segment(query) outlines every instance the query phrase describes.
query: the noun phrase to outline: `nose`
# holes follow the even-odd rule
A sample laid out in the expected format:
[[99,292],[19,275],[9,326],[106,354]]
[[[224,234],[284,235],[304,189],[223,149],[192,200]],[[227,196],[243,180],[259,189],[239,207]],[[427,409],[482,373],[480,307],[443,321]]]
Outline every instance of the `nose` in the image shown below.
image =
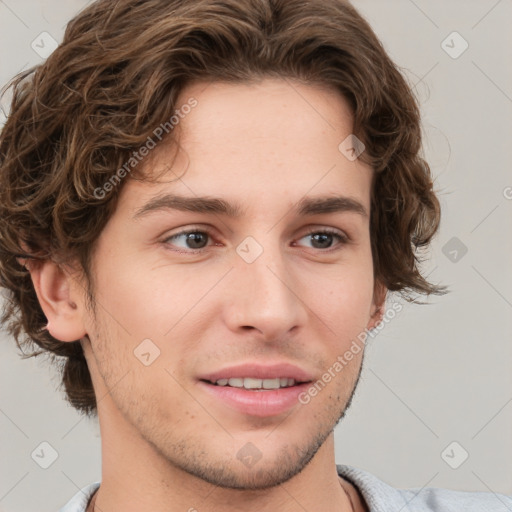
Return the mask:
[[[234,257],[234,267],[231,272],[223,310],[224,321],[233,332],[250,331],[257,331],[262,340],[270,342],[284,339],[289,332],[304,324],[307,317],[307,310],[304,300],[301,296],[300,282],[276,243],[271,247],[269,242],[259,249],[253,241],[238,250]],[[247,253],[263,250],[251,263],[253,256],[246,258]],[[249,250],[244,254],[244,247]]]

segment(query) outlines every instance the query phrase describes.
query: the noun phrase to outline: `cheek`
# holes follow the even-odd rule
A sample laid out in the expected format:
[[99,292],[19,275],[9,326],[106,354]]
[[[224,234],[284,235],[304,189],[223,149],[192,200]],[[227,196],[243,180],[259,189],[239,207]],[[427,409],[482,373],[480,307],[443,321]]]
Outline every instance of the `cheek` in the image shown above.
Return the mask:
[[368,320],[368,315],[371,309],[373,297],[373,268],[371,258],[361,254],[356,264],[353,260],[332,267],[326,271],[321,269],[313,275],[305,273],[299,278],[301,283],[302,295],[308,305],[332,326],[336,334],[343,335],[354,329],[364,329]]
[[137,262],[124,259],[119,265],[104,266],[99,274],[98,298],[105,303],[106,308],[112,319],[123,327],[135,338],[143,338],[155,336],[162,336],[171,329],[176,322],[190,311],[202,296],[209,285],[208,279],[198,279],[198,275],[189,275],[179,266],[174,268],[170,265],[156,267],[152,265],[145,265],[143,260]]

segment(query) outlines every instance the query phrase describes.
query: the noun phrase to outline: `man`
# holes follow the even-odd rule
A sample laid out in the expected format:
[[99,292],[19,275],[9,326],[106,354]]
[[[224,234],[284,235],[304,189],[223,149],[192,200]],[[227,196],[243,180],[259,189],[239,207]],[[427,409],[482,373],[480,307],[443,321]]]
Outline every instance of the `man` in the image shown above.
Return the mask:
[[61,511],[262,511],[507,510],[495,495],[433,489],[397,491],[363,470],[334,463],[333,429],[350,405],[359,378],[368,330],[378,327],[385,314],[387,292],[442,294],[445,289],[427,282],[417,268],[416,249],[427,246],[438,229],[440,213],[428,166],[420,157],[420,113],[410,90],[365,21],[345,1],[199,0],[103,0],[92,4],[69,24],[63,42],[41,67],[16,79],[11,112],[0,138],[0,277],[8,296],[3,319],[19,343],[23,330],[38,347],[66,358],[63,380],[69,401],[83,414],[98,415],[102,439],[102,479],[79,492]]

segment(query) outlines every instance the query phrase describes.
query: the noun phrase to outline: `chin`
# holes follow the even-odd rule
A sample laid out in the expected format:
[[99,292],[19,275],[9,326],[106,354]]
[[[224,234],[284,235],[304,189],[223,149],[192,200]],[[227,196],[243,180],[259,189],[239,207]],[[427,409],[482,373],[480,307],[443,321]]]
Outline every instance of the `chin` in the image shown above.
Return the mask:
[[200,455],[189,449],[181,452],[183,457],[186,453],[186,458],[167,460],[179,469],[193,476],[220,488],[249,491],[256,491],[268,489],[281,485],[300,473],[314,457],[330,433],[319,434],[308,442],[306,446],[288,446],[275,449],[266,453],[260,453],[252,460],[244,462],[243,457],[228,459],[203,451]]

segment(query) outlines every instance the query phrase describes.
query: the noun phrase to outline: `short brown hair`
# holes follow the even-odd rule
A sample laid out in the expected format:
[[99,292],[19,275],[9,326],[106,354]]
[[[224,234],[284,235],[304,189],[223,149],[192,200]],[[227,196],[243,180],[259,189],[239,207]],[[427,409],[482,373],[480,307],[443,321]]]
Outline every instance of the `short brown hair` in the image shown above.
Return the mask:
[[416,301],[410,293],[443,294],[446,288],[429,283],[419,272],[420,251],[428,246],[440,223],[440,210],[428,164],[421,157],[421,134],[419,106],[410,88],[368,24],[346,0],[98,0],[69,22],[62,43],[44,63],[17,76],[11,83],[13,98],[9,117],[0,136],[0,286],[6,290],[2,320],[21,348],[36,343],[41,349],[25,357],[46,353],[62,357],[62,379],[68,400],[79,412],[96,414],[96,399],[80,340],[66,344],[54,338],[44,328],[46,321],[28,272],[18,261],[19,256],[36,260],[51,258],[59,262],[78,261],[90,285],[90,263],[97,238],[115,209],[121,185],[102,197],[93,194],[176,109],[176,99],[185,86],[197,80],[244,82],[268,77],[281,77],[335,87],[351,105],[354,116],[353,132],[367,147],[361,158],[376,171],[372,188],[370,230],[375,279],[410,301]]

